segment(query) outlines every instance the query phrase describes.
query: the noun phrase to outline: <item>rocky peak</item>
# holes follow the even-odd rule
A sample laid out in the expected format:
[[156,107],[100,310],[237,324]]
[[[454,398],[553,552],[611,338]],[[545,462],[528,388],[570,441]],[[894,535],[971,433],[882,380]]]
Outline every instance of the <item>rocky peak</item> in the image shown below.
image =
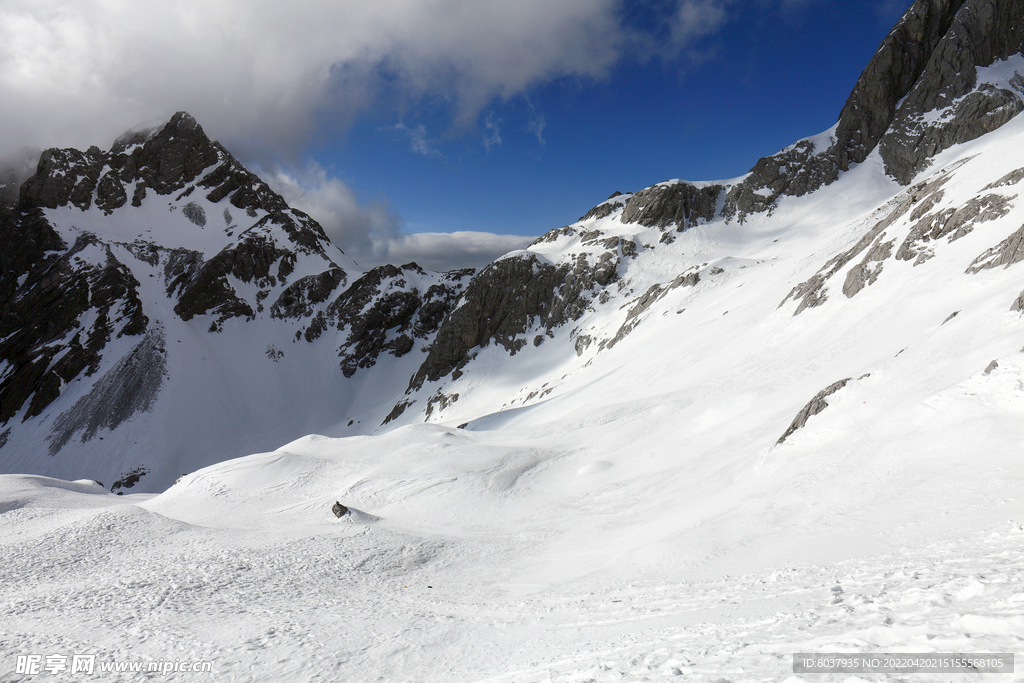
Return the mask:
[[861,163],[875,147],[892,122],[900,102],[918,81],[931,60],[936,48],[953,23],[965,0],[917,0],[885,38],[859,78],[840,114],[835,134],[836,141],[832,150],[837,167],[846,171],[850,163]]
[[185,112],[178,112],[154,135],[140,145],[132,145],[133,136],[126,139],[124,135],[113,146],[110,153],[120,167],[121,174],[127,181],[136,180],[141,181],[159,194],[168,194],[180,190],[197,178],[202,171],[228,156],[220,146],[210,140],[195,119]]
[[245,168],[218,143],[211,140],[193,117],[184,112],[177,112],[165,125],[145,131],[131,131],[118,138],[107,153],[94,146],[85,152],[72,149],[49,149],[42,153],[35,174],[21,186],[19,208],[25,210],[73,205],[83,210],[96,206],[107,213],[130,203],[139,207],[150,190],[160,195],[191,192],[196,189],[205,190],[208,201],[217,202],[230,195],[231,205],[252,212],[260,210],[270,213],[287,209],[284,200]]
[[[954,145],[974,139],[1003,125],[1024,109],[1024,82],[1018,76],[1016,85],[979,82],[979,70],[1024,51],[1024,0],[967,0],[960,5],[948,27],[934,48],[924,69],[911,88],[907,91],[893,117],[888,130],[878,144],[887,172],[903,184],[909,184],[918,173],[929,165],[932,156]],[[928,115],[942,110],[942,117]]]
[[[910,184],[933,156],[955,144],[965,142],[998,128],[1024,109],[1024,86],[1015,90],[978,83],[978,70],[1024,50],[1024,0],[916,0],[881,44],[856,83],[825,146],[806,141],[757,162],[746,180],[730,190],[724,215],[742,218],[747,214],[771,209],[781,195],[800,196],[833,182],[853,164],[863,162],[871,152],[878,148],[888,173],[902,184]],[[927,115],[938,110],[946,110],[942,117]]]

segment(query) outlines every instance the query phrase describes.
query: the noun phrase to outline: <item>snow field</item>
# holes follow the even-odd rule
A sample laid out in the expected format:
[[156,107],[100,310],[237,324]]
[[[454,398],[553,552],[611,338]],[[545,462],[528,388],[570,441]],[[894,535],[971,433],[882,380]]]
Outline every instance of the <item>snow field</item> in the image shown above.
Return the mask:
[[[561,682],[649,681],[906,680],[881,676],[791,675],[793,652],[1014,652],[1021,644],[1024,566],[1019,550],[1024,537],[1021,524],[1008,522],[952,540],[930,543],[900,552],[819,565],[783,564],[770,571],[697,580],[651,580],[642,574],[610,581],[602,571],[563,585],[521,583],[526,546],[513,537],[443,538],[391,529],[386,521],[335,519],[324,506],[307,511],[304,528],[295,517],[276,528],[251,528],[255,509],[218,508],[191,513],[219,526],[193,525],[147,509],[168,508],[188,495],[116,498],[85,482],[69,484],[43,478],[6,475],[0,479],[3,501],[19,500],[21,505],[2,514],[19,533],[5,536],[0,574],[5,618],[0,630],[5,680],[29,680],[11,673],[16,653],[97,653],[98,661],[213,660],[215,681],[279,680]],[[267,486],[249,491],[265,499],[266,516],[292,515],[273,506],[282,482],[298,472],[273,462]],[[1013,681],[1014,675],[959,676],[917,675],[915,681]],[[239,488],[248,473],[222,472]],[[207,680],[200,674],[177,675],[185,680]],[[30,680],[66,680],[43,674]],[[127,674],[104,680],[138,680]],[[175,488],[196,489],[198,481]]]
[[[0,610],[0,677],[9,677],[17,653],[94,652],[104,659],[213,660],[217,680],[478,681],[504,682],[907,680],[875,675],[794,677],[793,652],[1015,652],[1024,637],[1021,543],[1024,539],[1024,318],[1009,307],[1024,287],[1018,266],[965,274],[974,259],[1024,224],[1018,185],[994,190],[1010,198],[1010,212],[959,238],[934,240],[934,257],[920,265],[887,257],[878,280],[849,299],[841,289],[859,254],[826,281],[824,303],[799,313],[788,293],[854,244],[903,199],[874,156],[826,189],[740,223],[702,225],[657,248],[660,231],[617,223],[617,213],[582,227],[634,238],[639,256],[624,261],[612,297],[551,338],[512,357],[493,345],[481,350],[461,378],[425,386],[397,423],[377,427],[423,355],[383,360],[380,372],[356,374],[345,397],[332,394],[330,345],[288,346],[285,352],[306,354],[307,370],[282,374],[264,352],[278,337],[255,338],[229,322],[221,335],[167,322],[170,371],[186,378],[133,428],[180,424],[186,416],[208,442],[202,456],[184,451],[168,465],[190,472],[161,495],[111,496],[93,484],[19,475],[0,476]],[[920,181],[954,168],[933,210],[961,206],[1018,165],[1024,117],[993,134],[942,153]],[[197,469],[213,453],[286,435],[315,422],[340,439],[311,434],[277,449]],[[639,315],[636,328],[604,351],[642,295],[693,267],[702,273],[698,285],[670,290]],[[803,428],[777,443],[795,416],[823,388],[850,379]],[[584,249],[574,237],[533,249],[554,263]],[[424,400],[439,390],[460,398],[422,423]],[[919,675],[913,681],[1022,681],[1021,674],[964,677]],[[237,353],[208,368],[204,344],[234,344]],[[914,226],[908,212],[886,230],[897,248]],[[227,378],[250,372],[244,400],[227,390]],[[578,354],[569,328],[596,341]],[[329,510],[336,499],[353,510],[339,520]],[[100,445],[83,466],[110,456]]]

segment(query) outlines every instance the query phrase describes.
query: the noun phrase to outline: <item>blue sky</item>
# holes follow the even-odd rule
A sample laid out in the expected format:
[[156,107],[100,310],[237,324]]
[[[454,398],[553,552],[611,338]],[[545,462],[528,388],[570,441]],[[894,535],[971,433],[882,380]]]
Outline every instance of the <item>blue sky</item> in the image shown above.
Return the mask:
[[211,135],[272,184],[289,202],[319,219],[333,239],[363,265],[416,259],[430,268],[480,264],[553,228],[572,222],[614,191],[631,191],[671,178],[711,180],[741,176],[761,157],[832,126],[859,73],[911,0],[378,0],[170,0],[160,3],[125,3],[121,0],[48,0],[36,3],[0,2],[0,158],[27,147],[107,147],[125,129],[166,119],[177,110],[190,111]]
[[745,173],[758,158],[832,125],[863,67],[904,9],[901,5],[862,3],[808,3],[786,9],[766,3],[729,14],[714,33],[701,38],[675,57],[625,57],[602,77],[563,77],[535,85],[508,99],[494,98],[470,124],[454,125],[449,112],[427,100],[399,115],[387,110],[365,112],[350,131],[332,131],[328,120],[307,153],[367,198],[384,198],[403,219],[406,232],[474,230],[534,236],[573,221],[613,191],[632,191],[669,178],[704,180],[731,178]]

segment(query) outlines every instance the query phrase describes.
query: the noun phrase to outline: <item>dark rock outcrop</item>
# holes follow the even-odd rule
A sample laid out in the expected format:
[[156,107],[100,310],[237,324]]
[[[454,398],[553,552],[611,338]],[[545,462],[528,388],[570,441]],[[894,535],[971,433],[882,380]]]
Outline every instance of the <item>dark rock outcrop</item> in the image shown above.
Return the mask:
[[1024,178],[1024,168],[1019,168],[1005,175],[996,181],[986,186],[983,191],[993,190],[999,188],[1019,184]]
[[825,400],[828,397],[845,387],[852,378],[848,378],[836,382],[820,392],[806,405],[800,410],[789,427],[776,443],[776,445],[782,444],[786,439],[799,429],[805,426],[809,418],[820,413],[829,405]]
[[604,202],[594,207],[578,220],[580,222],[592,219],[597,219],[606,217],[619,208],[624,206],[624,201],[614,201],[616,197],[622,196],[621,192],[616,191]]
[[870,249],[861,262],[849,270],[842,291],[847,298],[851,298],[865,287],[874,283],[882,272],[884,262],[892,253],[895,240],[885,242],[877,240],[874,246]]
[[[185,112],[178,112],[164,125],[152,131],[129,134],[119,139],[107,153],[93,146],[86,152],[70,149],[52,149],[44,151],[40,157],[36,173],[21,186],[19,208],[55,208],[69,204],[85,210],[94,204],[108,213],[128,203],[128,187],[133,186],[131,204],[139,206],[150,190],[160,195],[192,192],[194,183],[207,192],[206,197],[215,203],[231,194],[231,204],[241,209],[273,212],[288,209],[283,199],[242,166],[218,143],[211,141],[196,121]],[[198,223],[200,208],[197,204],[190,219]],[[201,174],[216,165],[212,172]]]
[[[916,0],[886,37],[859,78],[840,115],[835,135],[836,141],[829,151],[838,169],[845,170],[853,163],[863,162],[892,124],[900,104],[924,77],[929,84],[935,79],[934,72],[942,68],[934,53],[949,31],[964,4],[964,0]],[[931,110],[923,103],[908,108],[922,112]]]
[[321,326],[313,332],[318,335],[330,324],[347,333],[339,351],[343,374],[349,378],[360,368],[371,368],[382,353],[389,353],[398,358],[414,349],[414,339],[426,340],[437,331],[445,317],[454,306],[472,274],[472,269],[451,271],[422,291],[405,280],[426,275],[414,262],[403,266],[384,265],[373,269],[357,280],[328,306]]
[[[661,184],[642,190],[622,202],[604,201],[580,219],[606,217],[622,204],[622,222],[662,228],[675,224],[680,230],[718,215],[743,222],[749,214],[772,211],[782,196],[800,197],[836,181],[840,175],[878,150],[890,175],[906,186],[930,163],[931,157],[955,144],[967,142],[1001,126],[1024,110],[1024,75],[1018,75],[1008,88],[978,82],[978,70],[1024,50],[1024,0],[916,0],[884,39],[856,83],[829,134],[803,140],[774,155],[760,159],[742,181],[728,187],[708,186],[698,188],[690,183]],[[662,242],[672,242],[672,235],[663,235]]]
[[[292,209],[259,178],[248,171],[219,144],[210,140],[192,117],[181,112],[161,127],[122,136],[107,152],[51,149],[37,156],[34,172],[0,209],[0,427],[14,418],[50,420],[49,451],[57,454],[79,436],[86,442],[103,430],[115,430],[134,415],[151,409],[165,381],[166,350],[161,333],[149,323],[136,277],[164,277],[164,290],[176,315],[186,322],[209,315],[203,326],[217,332],[229,318],[253,320],[268,306],[268,317],[295,321],[299,336],[313,342],[333,324],[339,328],[340,355],[347,374],[372,365],[380,353],[408,354],[417,338],[427,343],[454,305],[471,272],[427,276],[413,264],[384,278],[371,277],[344,295],[348,274],[331,258],[338,253],[313,218]],[[170,248],[141,237],[128,244],[49,222],[47,211],[66,207],[93,211],[86,223],[146,201],[169,207],[175,228],[224,232],[224,236],[202,236],[196,244],[226,244],[213,254],[187,248]],[[61,405],[62,414],[48,412],[70,383],[84,381],[76,402]],[[411,273],[426,283],[421,291],[407,292],[395,284]],[[126,336],[140,339],[118,349],[119,357],[110,357],[110,340]],[[267,357],[281,363],[285,354],[272,344]],[[145,306],[163,308],[165,302],[146,299]],[[304,277],[291,281],[300,261]],[[211,215],[210,202],[223,202]]]
[[347,279],[346,274],[341,268],[332,268],[319,274],[307,276],[296,281],[282,293],[271,307],[271,316],[278,318],[300,318],[312,316],[315,305],[325,302]]
[[1008,237],[976,258],[967,269],[967,273],[973,274],[985,269],[995,268],[1000,266],[1008,267],[1024,260],[1024,225]]
[[[799,302],[794,312],[795,316],[806,309],[821,305],[827,300],[826,285],[831,278],[854,259],[874,244],[865,261],[865,267],[873,254],[880,257],[886,229],[906,214],[916,202],[914,192],[906,192],[895,199],[888,215],[872,227],[852,248],[829,259],[815,275],[794,287],[780,304],[780,307],[792,298]],[[848,282],[844,284],[848,296],[854,295],[872,276],[877,277],[876,268],[872,268],[870,274],[865,270],[862,278],[856,277],[854,282]]]
[[819,150],[812,141],[802,141],[777,154],[760,159],[751,170],[746,179],[729,189],[721,214],[728,219],[736,218],[742,223],[748,214],[772,211],[781,195],[802,196],[836,180],[843,169],[828,151]]
[[250,232],[239,242],[225,248],[212,258],[204,262],[192,262],[192,269],[183,264],[177,274],[168,284],[168,293],[179,297],[174,309],[182,320],[189,320],[198,315],[209,314],[218,316],[218,323],[233,317],[253,318],[254,314],[253,307],[237,296],[227,277],[232,276],[245,283],[253,283],[260,287],[276,285],[282,270],[289,271],[289,261],[294,262],[294,253],[281,247],[270,235]]
[[[910,260],[916,258],[915,265],[919,265],[933,255],[928,243],[944,238],[952,242],[970,233],[975,225],[1001,218],[1009,213],[1011,206],[1008,198],[999,194],[990,194],[973,198],[960,207],[946,209],[921,216],[912,228],[896,254],[898,260]],[[916,210],[911,216],[912,220],[922,212]]]
[[[931,52],[927,65],[894,114],[891,130],[880,148],[888,170],[901,183],[908,183],[933,155],[955,144],[968,141],[1001,126],[1024,109],[1020,93],[977,83],[977,70],[1024,50],[1024,0],[967,0],[963,2],[951,2],[941,17],[943,24],[955,8],[949,26]],[[923,116],[932,111],[951,108],[951,115],[942,119],[925,122]]]
[[454,379],[461,375],[461,370],[473,357],[473,349],[485,347],[494,342],[514,354],[528,344],[525,336],[536,322],[542,330],[549,331],[582,316],[595,292],[615,279],[623,250],[622,238],[609,238],[615,249],[601,254],[594,265],[581,253],[574,262],[554,265],[533,254],[503,258],[489,265],[471,281],[458,306],[443,322],[424,362],[410,382],[409,391],[420,388],[425,381],[435,381],[451,373]]
[[1011,311],[1014,311],[1024,313],[1024,290],[1021,293],[1013,303],[1011,306]]
[[[134,468],[128,472],[123,474],[111,487],[111,492],[119,491],[117,489],[127,489],[132,488],[140,481],[143,476],[149,474],[149,469],[141,466]],[[124,492],[118,492],[118,495],[122,495]]]
[[[85,233],[62,255],[45,257],[34,263],[21,263],[23,270],[5,273],[5,279],[14,276],[14,286],[3,287],[6,294],[0,313],[0,358],[8,363],[0,384],[0,423],[9,420],[28,402],[23,420],[37,416],[60,395],[63,386],[82,374],[91,375],[98,369],[102,351],[112,337],[139,335],[146,331],[148,323],[138,292],[139,284],[126,266],[115,258],[110,248]],[[57,236],[46,229],[45,220],[37,215],[21,224],[22,230],[31,231],[33,227],[40,228],[41,235],[32,235],[21,241],[16,238],[26,233],[18,230],[11,237],[15,244],[25,244],[28,252],[37,251],[41,242],[60,248],[64,246]]]
[[885,162],[886,170],[902,184],[908,184],[921,171],[928,166],[933,156],[954,145],[975,139],[1002,126],[1024,110],[1024,102],[1019,95],[1011,91],[985,84],[978,90],[967,95],[954,105],[950,114],[934,121],[926,121],[924,116],[908,116],[899,122],[898,127],[884,137],[881,144],[881,153]]
[[853,164],[860,163],[876,148],[895,118],[898,106],[929,67],[934,52],[951,26],[965,0],[917,0],[885,38],[859,78],[840,113],[836,127],[826,148],[818,148],[809,141],[803,141],[775,155],[759,160],[746,180],[732,189],[727,200],[724,215],[742,220],[746,214],[770,210],[781,196],[801,196],[833,182]]
[[[927,215],[944,196],[943,186],[951,179],[954,170],[968,160],[963,160],[944,169],[933,178],[909,188],[895,198],[885,207],[886,215],[867,231],[853,247],[829,259],[815,275],[793,288],[779,306],[792,298],[799,302],[794,315],[823,303],[827,300],[826,286],[830,279],[861,254],[867,252],[860,263],[850,270],[843,285],[843,293],[850,298],[876,280],[882,271],[883,262],[891,256],[894,240],[886,240],[887,230],[899,220],[910,214],[910,220],[918,220],[920,224],[930,224],[932,220]],[[988,203],[978,202],[974,208],[961,212],[955,224],[959,228],[988,214],[985,207],[991,208]],[[925,247],[913,252],[912,247],[925,239],[926,229],[919,236],[904,242],[906,254],[917,255],[925,253]],[[990,206],[1003,207],[1000,199],[994,199]]]
[[657,227],[663,230],[671,225],[675,225],[680,232],[696,224],[713,220],[717,214],[719,199],[725,188],[720,185],[710,185],[699,187],[690,183],[677,183],[656,185],[640,191],[630,197],[625,203],[621,219],[622,223],[637,223],[646,227]]

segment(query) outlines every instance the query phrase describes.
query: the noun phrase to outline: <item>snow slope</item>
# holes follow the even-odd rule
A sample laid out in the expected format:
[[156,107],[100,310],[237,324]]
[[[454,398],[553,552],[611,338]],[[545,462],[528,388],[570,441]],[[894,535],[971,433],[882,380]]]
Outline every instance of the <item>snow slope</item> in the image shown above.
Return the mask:
[[[38,473],[41,445],[56,434],[99,436],[58,465],[71,481],[21,473],[0,475],[0,680],[73,680],[68,671],[28,672],[28,662],[94,654],[101,680],[140,679],[110,666],[208,662],[213,671],[175,678],[236,681],[459,681],[588,683],[618,681],[1024,681],[1024,674],[796,674],[795,652],[1016,654],[1024,638],[1024,467],[1024,184],[1020,1],[937,3],[919,0],[884,41],[833,128],[758,162],[748,176],[716,184],[670,181],[604,202],[580,219],[493,263],[466,285],[445,290],[422,335],[402,337],[413,312],[444,277],[410,268],[370,272],[336,295],[342,277],[320,231],[240,168],[212,170],[204,205],[162,174],[153,177],[158,200],[128,208],[140,187],[127,157],[73,151],[22,187],[39,201],[4,226],[31,231],[28,210],[43,210],[65,235],[94,235],[71,249],[88,281],[113,257],[146,264],[147,221],[178,224],[172,247],[202,253],[186,283],[174,271],[192,256],[169,253],[113,282],[156,304],[142,342],[113,336],[141,320],[126,313],[111,326],[89,307],[77,324],[111,333],[95,380],[35,385],[25,369],[48,370],[81,346],[43,333],[31,362],[14,355],[4,372],[57,407],[26,427],[0,433],[4,456]],[[87,419],[69,432],[57,424],[95,393],[114,397],[125,364],[158,351],[153,366],[175,381],[109,434]],[[153,457],[162,467],[149,481],[176,482],[160,494],[113,495],[80,473]],[[121,142],[156,151],[199,125],[177,114],[178,129],[139,131]],[[315,281],[254,274],[265,248]],[[79,211],[94,196],[60,173],[64,168],[94,171],[98,214]],[[9,301],[39,292],[9,276],[0,282]],[[235,235],[229,200],[257,222]],[[47,254],[23,271],[40,281]],[[970,67],[1009,54],[971,77]],[[127,292],[107,308],[131,308]]]
[[[889,182],[875,156],[814,195],[784,199],[772,214],[698,226],[657,247],[660,229],[619,223],[616,213],[587,221],[529,249],[554,263],[584,249],[580,234],[595,230],[633,240],[638,256],[623,260],[616,288],[571,326],[511,356],[495,345],[480,349],[461,377],[429,383],[411,398],[459,394],[427,417],[412,409],[374,435],[308,436],[273,451],[224,462],[186,475],[162,495],[113,496],[92,485],[17,474],[0,477],[0,508],[4,525],[0,641],[4,680],[30,680],[13,672],[17,654],[96,653],[99,661],[212,660],[215,680],[512,681],[814,680],[1017,681],[1020,674],[793,675],[793,652],[1015,652],[1024,638],[1021,547],[1024,517],[1024,317],[1012,307],[1024,285],[1020,263],[968,272],[1024,224],[1019,183],[999,182],[1021,166],[1024,121],[1019,117],[991,135],[944,151],[910,189]],[[949,234],[922,233],[923,220],[994,192],[1004,199]],[[848,383],[824,398],[827,406],[780,442],[797,413],[819,392],[846,378]],[[843,291],[856,267],[866,273],[861,287]],[[700,274],[695,285],[668,286],[689,271]],[[351,508],[340,520],[329,511],[336,499]],[[833,259],[860,243],[866,247],[845,261]],[[797,314],[809,290],[819,295]]]

